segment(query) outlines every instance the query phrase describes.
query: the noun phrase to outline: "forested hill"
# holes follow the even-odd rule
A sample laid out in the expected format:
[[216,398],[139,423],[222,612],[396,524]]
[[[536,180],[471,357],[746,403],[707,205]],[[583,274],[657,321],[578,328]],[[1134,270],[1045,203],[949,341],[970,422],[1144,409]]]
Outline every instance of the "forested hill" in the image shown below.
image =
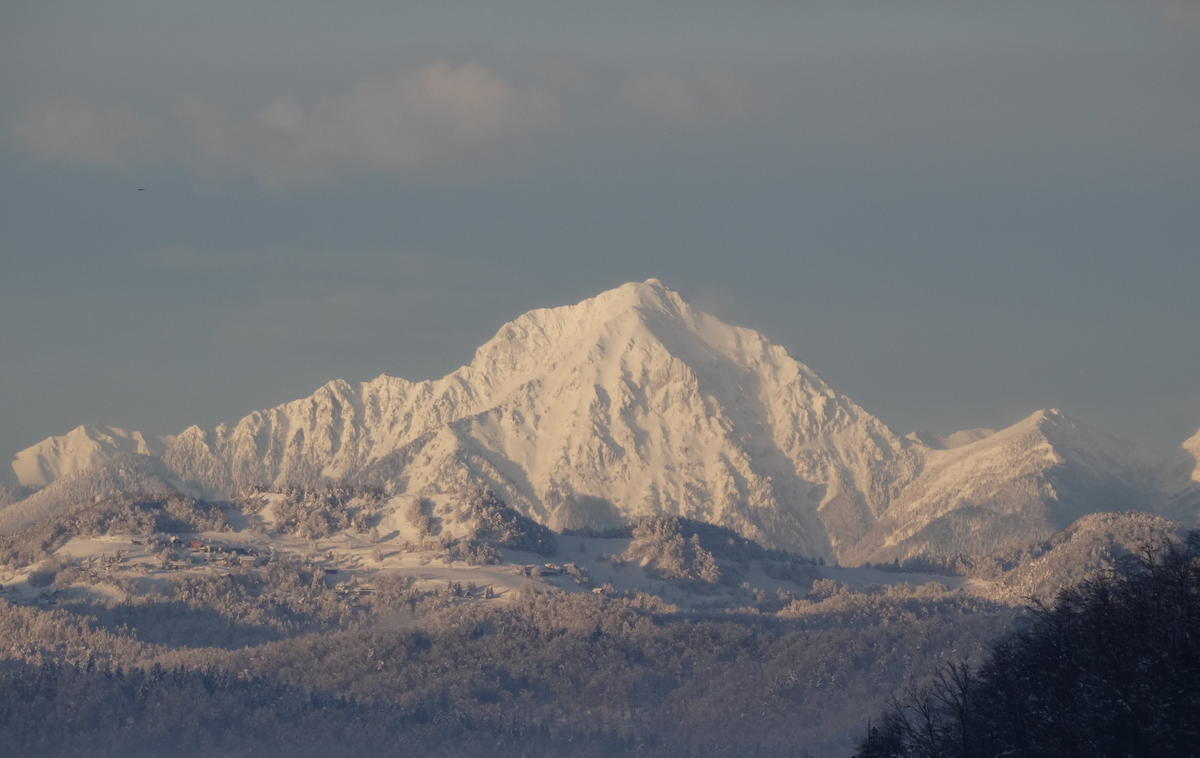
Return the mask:
[[862,732],[862,712],[884,708],[886,696],[949,659],[981,663],[987,643],[1024,615],[1025,589],[1051,593],[1066,580],[1109,570],[1144,539],[1172,537],[1178,525],[1138,513],[1090,516],[1048,541],[978,559],[911,561],[870,568],[845,568],[764,547],[721,527],[680,518],[648,517],[618,529],[552,531],[510,508],[492,492],[474,487],[430,499],[389,497],[375,490],[346,488],[275,490],[254,487],[229,502],[208,502],[180,495],[118,496],[75,504],[62,515],[0,540],[0,737],[15,755],[386,755],[418,753],[448,755],[796,755],[847,755]]
[[992,643],[979,669],[966,660],[949,662],[932,671],[923,686],[910,685],[870,727],[856,754],[857,758],[960,758],[1017,755],[1033,758],[1069,756],[1186,757],[1200,755],[1200,531],[1193,531],[1182,543],[1165,540],[1147,544],[1141,553],[1127,556],[1114,572],[1102,573],[1060,593],[1052,606],[1040,606],[1016,630]]

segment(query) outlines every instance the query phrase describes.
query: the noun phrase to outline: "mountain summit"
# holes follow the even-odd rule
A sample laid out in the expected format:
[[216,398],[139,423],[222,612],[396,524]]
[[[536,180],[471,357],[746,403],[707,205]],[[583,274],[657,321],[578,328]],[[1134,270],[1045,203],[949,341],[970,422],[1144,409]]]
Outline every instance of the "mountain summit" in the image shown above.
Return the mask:
[[81,425],[65,435],[49,438],[19,453],[11,465],[22,487],[42,487],[63,476],[87,469],[123,453],[131,453],[149,455],[163,452],[157,440],[146,440],[139,431],[128,432],[119,428],[87,425]]
[[416,383],[385,376],[356,386],[334,381],[305,399],[248,416],[232,428],[188,429],[172,441],[164,460],[182,476],[218,488],[333,479],[382,486],[394,492],[421,492],[485,481],[531,517],[559,526],[609,526],[632,517],[658,513],[687,516],[732,527],[766,543],[831,557],[838,535],[817,512],[826,504],[834,517],[844,509],[878,510],[886,504],[890,487],[909,478],[918,466],[908,443],[762,335],[729,325],[692,307],[679,295],[653,279],[623,286],[573,306],[532,311],[503,326],[468,365],[440,380]]
[[1046,535],[1083,513],[1115,508],[1151,508],[1170,493],[1188,489],[1181,483],[1164,484],[1167,469],[1129,443],[1120,442],[1054,411],[1043,411],[1004,431],[976,430],[926,444],[919,435],[902,438],[764,336],[698,311],[656,279],[621,286],[575,305],[530,311],[504,326],[477,351],[471,363],[439,380],[415,383],[385,375],[364,383],[330,382],[309,397],[249,415],[232,427],[190,428],[170,439],[162,460],[173,475],[189,485],[227,493],[248,485],[308,485],[329,481],[380,487],[392,495],[428,495],[482,482],[526,515],[557,528],[606,528],[646,514],[680,515],[726,526],[767,545],[831,559],[860,561],[989,549]]

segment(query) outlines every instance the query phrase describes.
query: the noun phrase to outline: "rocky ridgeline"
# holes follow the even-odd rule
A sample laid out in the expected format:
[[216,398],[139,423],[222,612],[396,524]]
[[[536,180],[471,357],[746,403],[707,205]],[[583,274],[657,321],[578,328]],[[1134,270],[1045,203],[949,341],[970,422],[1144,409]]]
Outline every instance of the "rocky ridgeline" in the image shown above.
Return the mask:
[[[622,286],[576,305],[531,311],[501,328],[468,365],[439,380],[416,383],[384,376],[362,384],[333,381],[309,396],[210,430],[192,427],[169,439],[162,457],[126,453],[61,478],[26,500],[0,510],[0,531],[10,531],[68,508],[81,497],[106,497],[121,491],[181,491],[196,497],[225,497],[247,486],[350,486],[375,488],[389,495],[431,496],[481,484],[493,490],[522,515],[554,529],[610,529],[648,515],[684,517],[723,526],[767,546],[849,564],[965,554],[978,556],[1044,539],[1089,512],[1138,509],[1193,524],[1200,512],[1200,484],[1195,473],[1199,434],[1174,456],[1161,457],[1098,431],[1056,410],[1040,411],[1006,430],[974,430],[942,439],[920,434],[901,437],[756,331],[729,326],[695,308],[656,280]],[[21,454],[24,467],[41,472],[68,470],[54,455],[70,445],[46,442]]]

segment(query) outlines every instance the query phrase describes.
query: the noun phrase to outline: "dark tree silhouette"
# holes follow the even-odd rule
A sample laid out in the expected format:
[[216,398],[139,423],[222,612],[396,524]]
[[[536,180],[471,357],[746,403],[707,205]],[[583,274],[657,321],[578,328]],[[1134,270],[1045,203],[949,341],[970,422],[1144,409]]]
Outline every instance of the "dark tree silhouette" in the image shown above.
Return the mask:
[[894,697],[878,725],[871,725],[856,754],[859,758],[1037,756],[1200,756],[1200,532],[1192,532],[1184,543],[1165,541],[1144,546],[1140,553],[1126,557],[1115,570],[1060,593],[1053,607],[1035,606],[1028,627],[994,643],[983,666],[974,673],[964,664],[944,666],[923,686]]

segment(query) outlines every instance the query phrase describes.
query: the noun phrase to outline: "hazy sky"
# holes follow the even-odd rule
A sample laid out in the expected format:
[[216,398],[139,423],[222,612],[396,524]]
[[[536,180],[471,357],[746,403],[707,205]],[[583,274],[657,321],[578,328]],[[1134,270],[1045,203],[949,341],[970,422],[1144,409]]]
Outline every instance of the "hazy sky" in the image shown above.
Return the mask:
[[1200,0],[969,3],[742,0],[738,2],[195,2],[11,0],[0,5],[0,452],[3,456],[84,422],[167,434],[197,422],[208,427],[304,395],[330,379],[436,378],[464,363],[504,322],[531,308],[569,304],[629,280],[655,277],[728,322],[757,328],[899,432],[1009,425],[1039,408],[1058,407],[1111,433],[1171,448],[1200,427]]

